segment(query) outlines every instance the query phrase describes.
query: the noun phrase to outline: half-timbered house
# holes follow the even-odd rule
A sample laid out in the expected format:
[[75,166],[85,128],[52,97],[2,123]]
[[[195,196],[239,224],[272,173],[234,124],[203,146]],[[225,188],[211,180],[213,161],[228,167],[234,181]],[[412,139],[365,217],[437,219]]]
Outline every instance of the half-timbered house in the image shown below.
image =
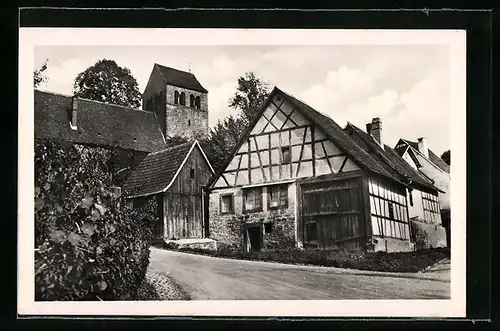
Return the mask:
[[[210,198],[208,235],[222,246],[244,250],[264,250],[318,247],[324,249],[338,248],[395,251],[405,251],[413,249],[410,231],[406,190],[413,182],[358,144],[350,135],[329,117],[315,110],[303,102],[275,87],[252,121],[220,170],[209,182]],[[436,188],[426,181],[422,186],[435,193]]]
[[[448,246],[451,246],[450,225],[451,220],[450,213],[450,185],[451,181],[450,172],[450,166],[429,148],[427,138],[421,137],[416,141],[412,141],[400,138],[394,149],[411,167],[417,170],[424,176],[430,179],[436,187],[444,192],[439,192],[439,199],[442,223],[446,230]],[[416,205],[409,208],[410,218],[425,219],[424,207],[420,205]]]
[[[405,194],[407,199],[407,204],[411,238],[417,248],[443,247],[447,245],[446,238],[446,230],[442,223],[440,208],[440,196],[443,192],[428,176],[412,167],[393,149],[384,143],[382,123],[379,118],[374,118],[371,122],[366,125],[367,132],[363,131],[349,122],[345,130],[355,142],[369,153],[390,171],[394,171],[394,176],[402,176],[409,181]],[[371,200],[373,192],[371,192]]]
[[125,194],[132,207],[140,207],[149,199],[157,199],[159,220],[154,229],[154,238],[158,240],[193,239],[203,238],[204,232],[205,201],[203,188],[215,172],[198,142],[194,141],[177,145],[158,152],[148,154],[126,182],[123,188]]

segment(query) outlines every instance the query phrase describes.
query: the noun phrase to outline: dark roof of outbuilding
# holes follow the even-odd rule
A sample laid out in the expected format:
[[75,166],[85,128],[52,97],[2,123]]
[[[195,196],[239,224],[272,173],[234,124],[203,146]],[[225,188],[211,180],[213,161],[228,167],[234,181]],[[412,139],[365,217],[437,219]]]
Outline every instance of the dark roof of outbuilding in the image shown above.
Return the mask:
[[[450,166],[443,160],[432,151],[432,150],[428,149],[428,159],[438,167],[442,170],[447,173],[450,173]],[[418,151],[418,143],[404,139],[400,139],[417,151]],[[397,154],[401,156],[403,155],[406,149],[404,146],[397,149],[396,150]]]
[[155,63],[155,67],[157,68],[160,73],[162,77],[168,84],[196,91],[204,93],[208,92],[201,84],[197,79],[194,74],[169,67],[168,67]]
[[73,98],[69,96],[35,90],[34,103],[34,120],[35,138],[60,140],[73,143],[135,151],[153,152],[165,149],[165,141],[154,113],[80,98],[74,98],[78,104],[77,117],[77,130],[71,129],[70,124]]
[[164,149],[164,150],[147,155],[126,182],[123,187],[125,195],[130,198],[144,196],[148,196],[166,191],[174,181],[184,164],[195,147],[199,148],[208,165],[211,166],[198,141],[188,142]]

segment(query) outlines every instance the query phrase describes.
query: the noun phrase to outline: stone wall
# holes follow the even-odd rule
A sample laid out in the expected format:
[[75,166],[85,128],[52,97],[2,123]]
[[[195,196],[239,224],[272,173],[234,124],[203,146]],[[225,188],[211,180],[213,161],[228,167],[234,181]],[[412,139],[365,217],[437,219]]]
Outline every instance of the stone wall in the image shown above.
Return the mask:
[[166,107],[166,117],[165,115],[167,137],[181,136],[190,139],[196,139],[200,140],[208,135],[208,112],[198,110],[187,107],[176,105],[167,104]]
[[414,250],[414,244],[408,240],[404,240],[395,238],[385,238],[374,236],[372,240],[372,250],[376,252],[378,251],[382,251],[390,253],[395,252],[406,252]]
[[444,227],[440,225],[436,224],[430,224],[418,221],[419,220],[410,220],[412,235],[414,239],[416,249],[438,248],[447,246],[446,237],[446,231]]
[[[166,92],[166,117],[165,115],[167,137],[179,136],[191,139],[202,139],[208,135],[208,113],[207,94],[194,91],[169,85],[167,85]],[[174,95],[175,91],[186,94],[186,105],[175,104]],[[190,107],[190,95],[200,96],[201,102],[200,109]]]
[[204,93],[183,88],[171,85],[166,85],[166,100],[167,104],[175,105],[175,99],[174,95],[176,90],[179,94],[184,92],[186,96],[186,102],[185,106],[189,108],[190,104],[190,97],[191,93],[195,97],[199,96],[201,101],[199,110],[208,111],[208,97],[207,93]]
[[[217,241],[219,247],[227,247],[233,249],[242,250],[246,249],[244,239],[245,225],[258,223],[262,224],[263,247],[262,250],[273,250],[294,248],[296,245],[296,219],[295,215],[296,187],[295,183],[290,183],[288,190],[288,208],[275,210],[267,210],[267,199],[266,188],[263,189],[263,211],[251,213],[243,213],[243,193],[241,188],[236,188],[211,191],[209,209],[210,214],[209,223],[209,237]],[[220,214],[220,195],[233,193],[234,213],[230,214]],[[267,234],[265,224],[271,224],[271,231]]]

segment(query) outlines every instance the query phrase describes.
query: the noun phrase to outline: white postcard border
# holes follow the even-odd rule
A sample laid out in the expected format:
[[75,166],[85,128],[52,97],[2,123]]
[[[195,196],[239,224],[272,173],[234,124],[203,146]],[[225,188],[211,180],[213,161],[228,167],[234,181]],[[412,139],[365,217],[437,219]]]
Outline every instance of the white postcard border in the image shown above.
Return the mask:
[[[465,317],[466,233],[466,34],[464,30],[329,30],[231,29],[97,29],[75,28],[21,28],[19,32],[19,109],[18,204],[18,315],[102,315],[191,316],[243,316],[352,317]],[[279,301],[228,301],[100,302],[34,302],[34,256],[33,252],[34,234],[34,182],[33,161],[34,139],[33,106],[34,102],[33,89],[34,52],[36,46],[49,45],[104,45],[317,45],[417,45],[444,44],[450,46],[450,136],[453,153],[453,164],[451,168],[451,200],[453,219],[451,234],[454,245],[451,251],[451,300],[361,300]]]

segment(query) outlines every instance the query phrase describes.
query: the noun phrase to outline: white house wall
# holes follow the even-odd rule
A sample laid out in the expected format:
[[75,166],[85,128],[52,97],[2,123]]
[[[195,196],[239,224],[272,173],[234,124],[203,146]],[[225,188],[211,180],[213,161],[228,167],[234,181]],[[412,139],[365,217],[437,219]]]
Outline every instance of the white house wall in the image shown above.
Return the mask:
[[450,175],[439,168],[422,155],[419,153],[415,153],[418,161],[422,166],[419,170],[434,181],[434,186],[435,186],[446,193],[439,192],[439,197],[441,209],[450,209]]

